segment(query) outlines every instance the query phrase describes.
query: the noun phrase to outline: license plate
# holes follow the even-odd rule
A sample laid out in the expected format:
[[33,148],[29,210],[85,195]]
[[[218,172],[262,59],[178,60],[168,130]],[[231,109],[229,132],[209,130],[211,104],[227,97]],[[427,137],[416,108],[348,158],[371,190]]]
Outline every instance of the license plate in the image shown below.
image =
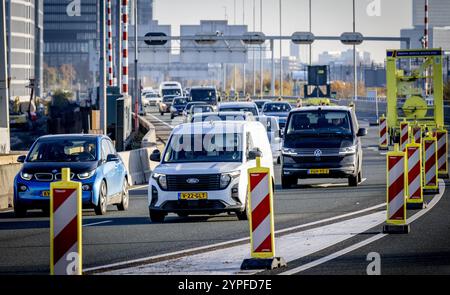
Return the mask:
[[308,169],[308,174],[329,174],[329,169],[310,169],[309,171]]
[[50,191],[42,191],[41,196],[44,197],[49,197],[50,195]]
[[206,192],[202,192],[186,193],[183,192],[178,194],[180,195],[178,196],[180,200],[203,200],[208,198],[208,194]]

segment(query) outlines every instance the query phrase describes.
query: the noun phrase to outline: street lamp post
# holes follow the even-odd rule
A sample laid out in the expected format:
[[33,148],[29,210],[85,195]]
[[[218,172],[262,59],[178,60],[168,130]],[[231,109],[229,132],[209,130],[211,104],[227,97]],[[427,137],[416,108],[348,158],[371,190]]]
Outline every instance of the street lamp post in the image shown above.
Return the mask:
[[[354,100],[357,100],[357,91],[358,87],[357,76],[357,64],[356,49],[356,45],[353,45],[353,58],[354,76]],[[355,13],[355,0],[353,0],[353,30],[354,34],[356,32]]]
[[[279,90],[280,96],[283,96],[283,70],[282,51],[282,40],[280,40],[280,63],[279,61],[280,67],[280,92]],[[282,36],[282,2],[283,1],[279,0],[279,17],[280,27],[279,25],[280,32],[280,36]]]
[[[263,88],[264,90],[263,83],[263,73],[264,75],[263,66],[263,44],[261,44],[260,47],[260,96],[262,99],[263,95]],[[260,0],[260,31],[263,32],[263,24],[262,20],[263,16],[263,7],[262,0]]]

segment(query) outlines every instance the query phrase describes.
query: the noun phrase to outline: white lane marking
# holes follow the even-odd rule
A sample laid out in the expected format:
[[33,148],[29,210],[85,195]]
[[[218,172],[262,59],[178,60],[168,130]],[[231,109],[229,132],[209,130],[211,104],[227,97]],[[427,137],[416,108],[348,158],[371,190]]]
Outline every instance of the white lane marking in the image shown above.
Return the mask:
[[168,127],[172,129],[174,128],[174,127],[158,118],[152,114],[148,113],[147,115],[152,117],[156,120]]
[[96,222],[82,225],[84,226],[82,227],[86,227],[96,225],[108,223],[112,222],[112,220],[105,220],[107,221]]
[[332,260],[346,254],[380,239],[387,235],[388,234],[377,234],[377,235],[353,245],[349,247],[339,251],[327,256],[303,265],[299,267],[293,269],[279,274],[280,275],[292,275],[300,272],[314,267]]
[[[181,255],[187,255],[192,252],[196,251],[195,252],[214,248],[227,246],[232,244],[249,240],[249,238],[243,238],[219,243],[184,250],[152,256],[131,260],[110,264],[96,267],[88,268],[84,270],[86,272],[97,271],[110,268],[124,266],[130,264],[140,263],[142,262],[160,259],[166,259],[169,257]],[[386,203],[382,203],[371,207],[356,211],[312,222],[280,230],[276,230],[275,233],[279,234],[312,226],[352,216],[377,209],[386,206]]]
[[[377,234],[377,235],[341,250],[319,259],[306,264],[285,272],[279,274],[281,275],[291,275],[311,268],[332,260],[369,244],[386,236],[388,234]],[[410,224],[422,216],[434,207],[441,199],[445,191],[445,184],[443,180],[439,180],[439,187],[440,193],[436,195],[430,202],[427,207],[407,219],[406,223]]]
[[[346,183],[326,183],[324,184],[316,184],[318,185],[313,184],[312,186],[317,187],[321,187],[325,188],[332,187],[337,187],[348,186],[348,184]],[[361,184],[367,180],[367,178],[362,178],[361,182],[358,184]]]
[[[374,227],[382,223],[385,219],[385,212],[381,211],[375,213],[304,231],[285,235],[277,238],[276,253],[289,262],[307,256],[353,237]],[[183,273],[208,274],[229,274],[229,275],[242,273],[240,267],[242,261],[250,256],[250,243],[234,246],[229,248],[216,250],[154,263],[142,266],[126,268],[105,273],[106,274],[178,274]],[[260,272],[258,270],[251,272],[244,272],[247,274],[252,274]]]
[[137,186],[135,186],[128,189],[130,190],[138,190],[143,188],[148,187],[148,184],[143,185]]
[[10,210],[0,211],[0,215],[2,213],[11,213],[15,211],[12,209]]

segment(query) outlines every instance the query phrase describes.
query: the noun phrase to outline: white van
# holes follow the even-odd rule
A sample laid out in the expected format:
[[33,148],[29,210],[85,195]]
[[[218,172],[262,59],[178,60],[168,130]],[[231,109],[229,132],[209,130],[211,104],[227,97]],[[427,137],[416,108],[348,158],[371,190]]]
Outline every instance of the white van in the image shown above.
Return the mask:
[[162,154],[157,150],[150,156],[150,160],[160,162],[153,172],[149,182],[148,199],[150,218],[153,222],[163,222],[165,217],[169,213],[175,213],[182,217],[190,215],[206,214],[211,215],[227,212],[234,212],[241,221],[247,219],[247,201],[248,169],[256,166],[256,156],[261,156],[261,165],[270,168],[273,182],[274,178],[272,151],[264,126],[260,122],[238,121],[223,121],[180,124],[174,129]]
[[180,83],[175,81],[165,81],[160,84],[160,88],[159,91],[161,99],[168,95],[173,96],[181,96],[183,92],[182,87]]

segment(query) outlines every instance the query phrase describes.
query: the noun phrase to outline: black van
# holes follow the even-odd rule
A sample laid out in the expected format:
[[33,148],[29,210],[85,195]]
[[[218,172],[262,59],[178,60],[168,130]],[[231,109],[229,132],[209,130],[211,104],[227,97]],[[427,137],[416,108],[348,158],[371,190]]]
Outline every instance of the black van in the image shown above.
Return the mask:
[[311,106],[294,110],[290,112],[285,129],[281,160],[282,166],[282,188],[288,188],[297,184],[298,179],[311,178],[348,178],[349,186],[357,186],[362,179],[362,150],[360,137],[367,135],[367,129],[359,128],[356,116],[352,108],[340,106]]

